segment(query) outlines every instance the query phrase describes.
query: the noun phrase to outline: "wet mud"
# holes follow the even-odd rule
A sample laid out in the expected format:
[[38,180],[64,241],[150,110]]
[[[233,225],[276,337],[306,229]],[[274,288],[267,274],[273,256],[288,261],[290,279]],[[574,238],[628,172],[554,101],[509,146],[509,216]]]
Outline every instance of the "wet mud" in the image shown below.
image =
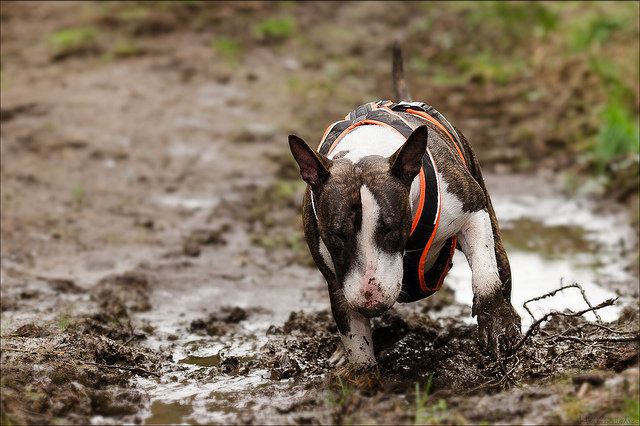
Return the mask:
[[[582,67],[542,68],[536,85],[558,87],[566,102],[553,109],[575,119],[561,130],[542,128],[545,95],[532,103],[539,115],[523,115],[518,94],[533,81],[516,81],[509,88],[473,78],[461,85],[441,85],[416,77],[415,88],[468,134],[486,170],[489,191],[512,200],[514,184],[534,198],[518,205],[526,210],[546,202],[568,223],[549,224],[540,218],[504,214],[508,251],[537,253],[542,259],[604,251],[612,268],[589,267],[596,283],[619,297],[616,319],[601,321],[563,309],[540,324],[510,357],[498,360],[480,353],[470,305],[461,300],[454,284],[418,304],[398,305],[372,323],[378,368],[364,371],[344,362],[324,283],[307,250],[301,229],[300,204],[304,187],[285,141],[290,132],[312,141],[331,123],[362,102],[391,97],[390,64],[391,33],[405,27],[424,6],[403,2],[394,16],[361,2],[307,2],[291,5],[268,2],[188,2],[172,7],[123,2],[2,2],[2,120],[1,400],[2,424],[283,424],[564,423],[637,420],[638,373],[637,213],[632,209],[638,192],[624,175],[613,193],[586,196],[598,206],[587,219],[620,211],[625,222],[600,231],[617,237],[615,242],[595,242],[581,235],[593,231],[573,225],[574,210],[562,216],[567,199],[545,189],[559,169],[584,173],[569,142],[576,129],[586,132],[594,126],[575,103],[589,101],[599,93],[576,89],[591,78]],[[378,18],[386,34],[363,39],[340,30],[354,19]],[[296,16],[296,28],[310,28],[303,38],[256,24],[263,21],[286,27],[289,13]],[[84,35],[83,41],[63,43],[43,36],[71,28]],[[434,59],[440,56],[408,40],[407,56],[425,54]],[[555,285],[537,281],[539,297]],[[462,22],[462,13],[447,14],[451,25]]]

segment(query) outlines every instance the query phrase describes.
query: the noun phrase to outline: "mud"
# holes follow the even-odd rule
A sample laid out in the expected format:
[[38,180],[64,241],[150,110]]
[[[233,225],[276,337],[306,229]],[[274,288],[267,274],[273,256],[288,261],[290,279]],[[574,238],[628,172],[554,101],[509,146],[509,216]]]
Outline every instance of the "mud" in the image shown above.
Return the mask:
[[[475,339],[477,326],[461,290],[469,278],[453,271],[443,291],[419,304],[399,305],[372,323],[378,368],[365,372],[341,361],[340,338],[330,313],[326,286],[312,262],[301,231],[300,202],[304,188],[285,141],[290,132],[317,141],[326,126],[363,102],[391,97],[390,54],[394,37],[406,38],[405,56],[446,63],[452,58],[443,41],[429,48],[418,43],[427,30],[424,3],[312,2],[191,2],[158,4],[141,2],[1,2],[2,100],[1,110],[2,244],[1,403],[3,424],[155,424],[554,423],[638,420],[637,174],[610,164],[615,184],[608,193],[554,191],[567,171],[586,181],[590,169],[578,160],[576,135],[598,132],[587,106],[606,97],[581,56],[555,66],[542,60],[533,73],[503,86],[481,72],[460,83],[438,84],[423,73],[407,74],[415,97],[433,104],[469,136],[481,160],[512,258],[542,259],[540,269],[555,269],[553,261],[569,256],[571,270],[588,270],[578,277],[595,306],[603,294],[620,296],[614,316],[598,323],[588,316],[553,315],[510,358],[498,360],[481,355]],[[450,40],[463,55],[495,39],[468,35],[465,12],[447,4],[443,10],[428,10],[434,21],[428,31],[436,40]],[[535,297],[559,286],[561,279],[514,261],[514,289],[519,279]],[[545,126],[557,114],[563,117],[565,126]],[[522,95],[542,87],[550,88],[525,101]],[[419,70],[420,60],[408,61],[407,70]],[[353,22],[378,22],[370,30]],[[75,30],[66,42],[60,30]],[[570,304],[583,301],[569,294]]]

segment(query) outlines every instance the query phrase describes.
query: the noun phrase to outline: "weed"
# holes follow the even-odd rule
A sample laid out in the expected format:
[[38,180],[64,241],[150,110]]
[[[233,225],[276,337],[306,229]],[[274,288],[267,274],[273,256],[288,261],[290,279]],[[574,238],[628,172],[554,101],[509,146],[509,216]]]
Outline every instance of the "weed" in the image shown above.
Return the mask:
[[328,394],[327,399],[328,403],[332,406],[339,406],[343,404],[346,400],[346,398],[350,395],[353,390],[355,386],[354,384],[346,385],[342,377],[339,373],[337,376],[338,383],[340,387],[340,394],[337,400],[334,395],[331,391],[327,385],[327,392]]
[[210,43],[210,47],[226,56],[235,56],[240,52],[241,48],[240,44],[235,40],[230,37],[222,36],[215,39]]
[[414,424],[438,424],[445,420],[444,417],[448,407],[446,400],[440,398],[434,405],[427,405],[427,403],[432,384],[433,374],[431,374],[424,390],[421,394],[420,390],[420,386],[417,382],[415,386],[416,398],[416,411],[414,420]]
[[624,106],[617,102],[613,102],[608,104],[602,116],[602,123],[599,130],[593,152],[596,166],[599,173],[603,173],[607,164],[614,158],[631,153],[639,153],[639,143],[640,133],[637,119],[634,120],[628,110]]
[[432,385],[433,373],[430,376],[423,394],[425,395],[421,399],[420,384],[416,382],[415,386],[416,400],[416,411],[414,423],[417,424],[422,423],[423,418],[426,410],[425,408],[425,404],[428,398],[429,394]]
[[614,32],[624,28],[624,21],[620,18],[599,14],[594,16],[590,19],[582,20],[580,26],[575,29],[573,33],[572,49],[575,51],[581,51],[588,50],[594,42],[601,44],[607,42]]
[[92,43],[96,37],[96,28],[89,26],[82,27],[72,28],[58,31],[49,36],[46,40],[53,46],[61,50],[75,49]]
[[637,398],[625,397],[624,413],[629,421],[630,419],[630,424],[640,424],[640,403]]
[[73,203],[78,209],[81,208],[83,203],[85,194],[84,187],[82,183],[80,183],[73,189],[72,193],[72,197]]
[[234,65],[238,65],[239,60],[242,50],[242,46],[237,41],[230,37],[222,36],[218,37],[210,42],[210,47],[217,52],[221,54],[224,59]]
[[67,329],[71,321],[71,316],[67,314],[61,317],[58,322],[59,325],[61,330],[64,331]]
[[273,18],[267,19],[256,24],[253,29],[253,33],[256,38],[266,41],[281,41],[293,35],[295,23],[293,17],[285,17],[281,18]]
[[132,41],[120,41],[116,43],[112,53],[115,57],[122,58],[137,56],[142,52],[136,43]]
[[117,15],[119,19],[125,21],[140,20],[148,17],[150,13],[150,9],[146,7],[142,6],[136,6],[119,11]]
[[526,39],[532,34],[537,37],[543,37],[555,29],[558,25],[559,20],[558,15],[551,7],[540,2],[513,2],[491,1],[489,2],[483,2],[481,6],[472,2],[467,5],[471,7],[469,22],[474,25],[490,25],[496,28],[496,30],[509,35],[513,38],[520,39]]

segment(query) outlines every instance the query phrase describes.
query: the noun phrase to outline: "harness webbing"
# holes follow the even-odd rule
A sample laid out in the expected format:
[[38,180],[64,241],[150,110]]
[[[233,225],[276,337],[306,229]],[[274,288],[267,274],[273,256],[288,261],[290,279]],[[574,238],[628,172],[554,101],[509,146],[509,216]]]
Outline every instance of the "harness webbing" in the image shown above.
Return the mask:
[[[419,201],[412,225],[410,237],[406,245],[403,259],[404,273],[401,296],[397,299],[401,302],[415,301],[431,295],[441,288],[444,279],[450,268],[457,241],[455,236],[449,238],[440,252],[434,264],[428,271],[424,271],[424,265],[439,223],[441,199],[439,177],[436,164],[428,147],[423,158],[423,166],[419,173],[420,191]],[[433,124],[443,131],[451,140],[462,160],[466,164],[462,151],[458,134],[442,114],[429,105],[418,102],[404,102],[394,103],[388,99],[362,105],[345,116],[345,120],[336,122],[327,128],[319,145],[317,151],[324,155],[329,155],[343,137],[356,127],[363,125],[378,125],[393,129],[406,139],[417,127],[399,114],[400,111],[416,115]],[[313,193],[311,193],[311,202],[314,213],[317,217]],[[434,202],[426,203],[426,200],[438,200]]]

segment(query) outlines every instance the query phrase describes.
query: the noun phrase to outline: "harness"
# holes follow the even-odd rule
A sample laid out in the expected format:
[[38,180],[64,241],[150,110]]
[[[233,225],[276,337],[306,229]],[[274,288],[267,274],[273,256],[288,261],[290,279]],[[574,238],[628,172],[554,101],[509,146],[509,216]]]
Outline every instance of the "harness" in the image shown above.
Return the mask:
[[[419,174],[420,188],[419,203],[412,224],[411,233],[405,248],[403,263],[404,274],[401,293],[397,301],[404,303],[420,300],[433,294],[442,287],[444,279],[451,267],[457,241],[455,236],[449,238],[440,252],[433,266],[427,272],[424,265],[439,223],[441,202],[440,183],[436,164],[428,147],[423,158],[423,165]],[[463,161],[466,165],[458,134],[444,116],[431,106],[420,102],[404,102],[394,103],[388,99],[362,105],[346,115],[344,120],[336,122],[326,129],[317,151],[325,156],[331,153],[341,139],[354,128],[363,125],[379,125],[393,129],[406,139],[420,123],[426,120],[438,127],[450,138]],[[313,192],[311,192],[311,202],[315,216],[317,217]],[[423,119],[412,120],[412,114]]]

